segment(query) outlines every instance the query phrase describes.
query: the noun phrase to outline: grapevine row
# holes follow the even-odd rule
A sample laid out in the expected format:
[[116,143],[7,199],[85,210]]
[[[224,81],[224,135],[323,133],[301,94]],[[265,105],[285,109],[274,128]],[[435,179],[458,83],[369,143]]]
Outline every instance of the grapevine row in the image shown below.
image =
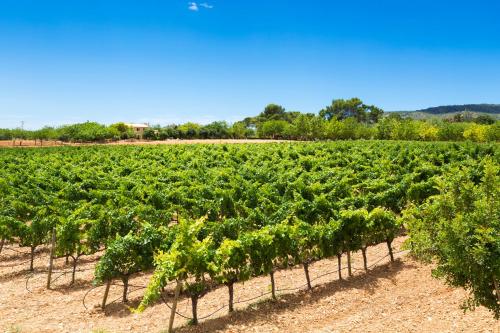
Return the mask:
[[0,241],[14,242],[31,248],[30,270],[34,270],[33,259],[38,247],[49,244],[55,230],[54,256],[72,258],[74,283],[80,257],[106,249],[95,270],[95,283],[109,283],[116,278],[122,280],[124,287],[123,300],[126,301],[128,281],[134,273],[155,269],[154,277],[143,303],[143,307],[153,301],[168,280],[185,281],[184,289],[195,302],[213,285],[226,284],[231,294],[233,284],[256,275],[268,274],[272,280],[273,270],[300,264],[308,276],[308,266],[315,260],[361,250],[365,258],[366,246],[381,242],[390,243],[401,226],[399,217],[409,201],[419,206],[428,198],[439,193],[436,187],[441,176],[460,166],[476,181],[481,178],[485,157],[489,156],[497,164],[499,157],[497,144],[479,145],[467,143],[368,142],[307,143],[252,145],[201,145],[157,147],[64,147],[44,149],[2,150],[0,156]]

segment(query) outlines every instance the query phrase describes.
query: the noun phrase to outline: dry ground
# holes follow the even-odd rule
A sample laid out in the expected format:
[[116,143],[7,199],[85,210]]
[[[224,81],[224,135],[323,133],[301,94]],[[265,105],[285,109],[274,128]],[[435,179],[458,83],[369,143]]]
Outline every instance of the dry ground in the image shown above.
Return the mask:
[[44,141],[41,145],[40,141],[28,140],[0,140],[0,147],[6,147],[10,148],[15,147],[15,148],[20,147],[38,147],[43,146],[41,147],[52,146],[61,146],[65,144],[59,141]]
[[[313,291],[296,290],[282,291],[277,302],[270,301],[268,294],[254,300],[236,305],[237,311],[231,315],[226,315],[227,307],[203,321],[198,327],[186,326],[187,320],[177,315],[176,322],[179,332],[406,332],[500,332],[500,322],[494,320],[491,314],[483,308],[464,314],[460,306],[466,295],[465,291],[447,287],[442,282],[431,277],[431,267],[415,262],[402,252],[397,254],[395,264],[389,262],[385,245],[379,245],[368,250],[369,264],[374,266],[366,273],[357,269],[353,277],[340,281],[336,272],[336,260],[325,260],[315,263],[311,268],[311,278],[333,272],[313,281]],[[70,275],[54,274],[54,290],[45,290],[48,251],[44,249],[37,253],[34,275],[28,273],[28,251],[9,244],[0,255],[0,332],[162,332],[168,325],[169,309],[162,301],[140,314],[131,313],[128,307],[118,301],[107,306],[105,313],[98,308],[104,288],[91,289],[92,270],[98,255],[84,259],[78,270],[76,286],[69,287]],[[265,294],[269,292],[269,278],[259,277],[235,287],[235,302]],[[199,308],[201,318],[227,304],[227,292],[224,287],[211,292],[200,301]],[[277,288],[282,289],[299,287],[306,282],[301,266],[276,273]],[[131,282],[130,306],[137,306],[150,274],[135,277]],[[177,308],[181,314],[190,315],[190,304],[184,297]],[[121,287],[117,285],[111,288],[109,301],[120,299]],[[69,271],[71,267],[65,266],[64,259],[57,259],[56,271]],[[360,253],[353,255],[354,267],[362,268],[362,261]],[[165,293],[166,300],[171,302],[171,289]],[[403,239],[397,239],[394,246],[398,247]]]

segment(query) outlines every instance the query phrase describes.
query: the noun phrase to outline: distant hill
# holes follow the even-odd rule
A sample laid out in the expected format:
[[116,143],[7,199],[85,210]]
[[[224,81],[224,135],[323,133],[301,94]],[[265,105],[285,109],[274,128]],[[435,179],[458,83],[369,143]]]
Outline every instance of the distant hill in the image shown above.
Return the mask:
[[444,106],[432,107],[425,109],[414,111],[416,112],[420,112],[432,114],[437,115],[441,114],[462,112],[466,111],[478,113],[496,114],[500,114],[500,104],[468,104],[466,105],[452,105]]
[[481,115],[488,115],[496,119],[500,119],[500,104],[468,104],[464,105],[452,105],[433,107],[428,108],[414,111],[401,111],[387,112],[390,113],[395,113],[399,114],[403,117],[407,117],[415,119],[423,119],[435,117],[444,118],[448,118],[452,117],[456,114],[465,112],[474,118]]

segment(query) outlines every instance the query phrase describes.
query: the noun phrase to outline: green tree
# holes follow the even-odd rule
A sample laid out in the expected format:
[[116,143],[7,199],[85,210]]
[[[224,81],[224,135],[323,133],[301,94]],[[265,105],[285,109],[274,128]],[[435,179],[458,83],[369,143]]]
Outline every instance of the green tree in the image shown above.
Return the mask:
[[160,133],[161,133],[161,129],[159,125],[155,126],[153,126],[148,128],[144,130],[143,138],[149,140],[159,140],[161,136]]
[[352,98],[347,100],[341,99],[333,100],[332,104],[323,109],[319,113],[320,117],[329,120],[336,118],[340,120],[353,117],[359,122],[367,122],[376,123],[383,114],[383,110],[375,106],[371,105],[367,105],[362,102],[359,98]]
[[187,139],[191,139],[198,138],[200,133],[201,125],[195,123],[189,122],[178,126],[178,129],[180,138]]
[[495,119],[492,116],[488,115],[479,115],[478,117],[474,118],[474,122],[478,123],[479,124],[491,125],[495,123]]
[[232,138],[237,139],[241,139],[245,138],[249,136],[249,130],[245,124],[246,123],[240,122],[235,122],[229,129],[229,133]]
[[120,122],[110,125],[110,129],[114,135],[116,139],[124,139],[133,138],[134,136],[133,130],[123,122]]
[[281,120],[271,120],[263,123],[258,127],[257,132],[259,137],[262,138],[281,139],[286,138],[289,132],[290,127],[288,122]]
[[260,117],[262,117],[268,120],[280,120],[281,118],[285,113],[285,108],[279,105],[275,104],[270,104],[265,107],[264,111],[260,114]]
[[55,139],[57,137],[57,133],[55,129],[47,126],[35,131],[33,131],[32,136],[35,141],[38,140],[40,141],[40,145],[44,145],[43,144],[44,139],[46,141]]
[[229,137],[229,128],[226,122],[224,121],[216,121],[202,127],[201,128],[199,132],[200,137],[204,139],[224,139]]
[[464,304],[464,308],[473,309],[478,305],[482,305],[494,312],[496,318],[500,318],[500,206],[498,200],[500,196],[500,181],[498,165],[489,158],[485,163],[481,181],[477,184],[473,181],[474,171],[469,169],[455,170],[447,177],[440,180],[439,185],[440,194],[431,198],[421,207],[415,207],[406,212],[403,219],[410,235],[407,245],[415,256],[426,261],[436,260],[437,267],[433,272],[435,276],[444,278],[447,283],[453,286],[460,286],[470,291],[470,296]]

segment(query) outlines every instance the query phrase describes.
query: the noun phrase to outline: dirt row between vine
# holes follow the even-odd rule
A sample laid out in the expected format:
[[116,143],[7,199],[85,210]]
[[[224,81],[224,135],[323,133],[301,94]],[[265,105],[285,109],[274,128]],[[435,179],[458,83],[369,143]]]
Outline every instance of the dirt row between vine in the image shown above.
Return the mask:
[[[500,323],[494,320],[491,313],[483,308],[465,313],[459,308],[466,296],[466,291],[445,286],[442,282],[431,277],[431,266],[421,264],[414,261],[402,252],[396,254],[396,263],[389,263],[386,245],[382,244],[368,249],[368,264],[373,266],[366,274],[363,269],[361,253],[353,254],[354,277],[347,278],[347,270],[342,271],[344,280],[338,280],[336,259],[318,261],[310,267],[313,291],[289,290],[280,292],[279,300],[274,302],[269,299],[270,282],[268,277],[260,277],[235,285],[235,302],[259,297],[251,301],[235,304],[236,313],[227,316],[227,288],[222,287],[212,291],[199,301],[199,318],[221,309],[209,318],[202,320],[199,326],[187,326],[187,319],[176,315],[176,326],[179,332],[350,332],[485,332],[500,333]],[[131,279],[128,305],[121,303],[122,286],[112,286],[108,300],[113,301],[103,312],[99,307],[104,291],[103,287],[92,289],[93,268],[100,254],[84,258],[78,268],[76,284],[70,288],[70,274],[54,273],[53,291],[45,289],[48,252],[44,248],[36,254],[35,273],[31,276],[28,271],[29,250],[10,245],[5,247],[0,256],[0,332],[162,332],[168,325],[169,309],[163,302],[159,302],[141,314],[132,313],[129,309],[138,305],[151,274],[141,274]],[[277,288],[282,290],[304,286],[306,281],[301,267],[276,272]],[[191,305],[187,298],[182,298],[177,311],[187,317],[191,316]],[[57,259],[55,270],[59,272],[71,270],[70,265],[66,266],[63,259]],[[172,290],[168,288],[164,298],[171,303]],[[399,237],[394,244],[397,251],[403,239]]]

